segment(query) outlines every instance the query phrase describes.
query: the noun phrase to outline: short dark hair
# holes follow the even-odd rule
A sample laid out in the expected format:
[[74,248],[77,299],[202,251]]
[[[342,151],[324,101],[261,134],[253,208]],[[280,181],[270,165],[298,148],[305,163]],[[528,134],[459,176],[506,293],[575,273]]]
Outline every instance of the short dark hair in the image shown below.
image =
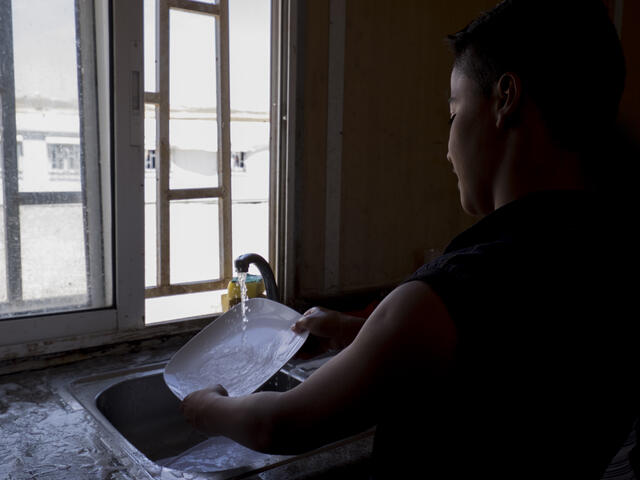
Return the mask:
[[513,72],[521,78],[524,92],[528,94],[539,108],[554,140],[562,146],[577,151],[590,148],[589,141],[608,132],[615,123],[624,85],[626,72],[623,52],[616,30],[610,19],[602,0],[504,0],[491,10],[482,14],[462,30],[447,37],[455,56],[454,66],[478,83],[486,95],[504,72]]

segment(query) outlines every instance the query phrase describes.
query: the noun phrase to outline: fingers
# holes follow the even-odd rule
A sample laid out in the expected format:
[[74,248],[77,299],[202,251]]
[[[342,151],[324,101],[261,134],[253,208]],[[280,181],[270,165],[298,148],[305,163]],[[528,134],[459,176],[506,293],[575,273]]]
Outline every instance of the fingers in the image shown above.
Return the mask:
[[222,385],[218,384],[217,385],[200,390],[192,392],[184,398],[179,407],[182,413],[194,408],[198,408],[203,404],[212,399],[219,396],[228,396],[227,390]]
[[299,334],[303,333],[309,329],[309,317],[321,311],[318,307],[312,307],[303,313],[302,318],[297,321],[293,324],[291,328],[294,332]]
[[221,384],[217,384],[210,387],[190,393],[187,397],[198,396],[205,397],[214,396],[229,396],[227,391]]
[[296,333],[300,334],[308,330],[308,321],[304,318],[302,318],[294,323],[291,327],[292,331]]
[[303,316],[309,316],[320,312],[324,310],[319,307],[316,306],[312,307],[303,313]]
[[209,411],[212,407],[215,399],[222,396],[228,396],[228,392],[221,384],[217,385],[193,392],[186,396],[180,404],[179,409],[182,414],[191,425],[198,430],[209,433],[210,428],[206,420],[209,416]]
[[213,387],[213,390],[223,396],[229,396],[228,392],[221,384],[217,384],[217,385]]
[[292,330],[297,333],[301,333],[308,331],[312,334],[317,336],[330,338],[336,336],[340,330],[341,316],[338,312],[320,307],[312,307],[306,311],[300,319],[292,326]]

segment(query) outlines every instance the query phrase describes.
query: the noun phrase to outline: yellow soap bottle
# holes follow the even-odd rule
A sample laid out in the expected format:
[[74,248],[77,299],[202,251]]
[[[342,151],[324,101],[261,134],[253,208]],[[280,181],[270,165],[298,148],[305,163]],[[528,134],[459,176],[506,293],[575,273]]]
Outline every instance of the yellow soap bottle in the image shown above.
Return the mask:
[[[231,281],[228,284],[227,293],[222,295],[222,305],[223,311],[226,311],[241,301],[241,290],[238,282],[237,277],[233,277]],[[265,297],[264,292],[265,289],[264,282],[261,276],[257,275],[250,275],[248,274],[246,278],[247,296],[249,298]]]

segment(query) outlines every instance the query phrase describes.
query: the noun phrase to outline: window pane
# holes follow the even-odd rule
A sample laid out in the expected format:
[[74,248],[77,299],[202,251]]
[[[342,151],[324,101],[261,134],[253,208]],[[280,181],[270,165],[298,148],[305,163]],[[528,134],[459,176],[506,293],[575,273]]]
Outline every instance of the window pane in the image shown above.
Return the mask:
[[[5,242],[4,243],[5,234],[4,209],[0,208],[0,304],[1,306],[2,302],[6,302],[7,298],[6,269],[6,259]],[[1,177],[0,179],[0,185],[1,183]]]
[[58,297],[76,297],[76,304],[87,303],[88,296],[83,217],[83,209],[81,204],[60,204],[56,205],[27,205],[20,207],[20,211],[23,299],[28,300]]
[[230,105],[232,111],[247,113],[252,112],[268,113],[270,109],[270,88],[271,30],[270,26],[271,16],[271,2],[262,0],[231,0],[229,4],[230,95]]
[[269,212],[268,201],[256,203],[244,203],[234,202],[232,208],[232,214],[234,219],[241,219],[233,224],[233,258],[249,252],[259,254],[268,261],[269,259],[268,250],[269,240],[268,236],[269,228]]
[[152,92],[156,92],[156,63],[157,59],[156,48],[156,6],[157,0],[144,0],[144,52],[144,66],[145,70],[144,87],[144,91]]
[[219,243],[218,199],[200,199],[198,200],[183,200],[170,202],[170,233],[171,283],[181,283],[216,279],[220,278]]
[[147,324],[173,320],[189,318],[217,313],[222,311],[221,295],[227,290],[214,290],[216,291],[202,292],[162,297],[149,298],[145,300],[145,320]]
[[[258,253],[268,260],[269,230],[269,153],[267,149],[256,153],[247,152],[243,155],[242,170],[232,169],[232,217],[234,221],[232,230],[233,244],[233,258],[248,252]],[[233,163],[237,157],[235,153],[232,157]],[[247,125],[239,122],[239,126]],[[261,138],[258,134],[257,139]]]
[[151,203],[145,203],[145,287],[152,287],[157,285],[157,241],[156,234],[157,230],[156,225],[156,202]]
[[145,208],[145,286],[148,287],[157,285],[157,268],[156,263],[157,259],[156,216],[156,198],[157,194],[156,187],[156,173],[158,157],[157,153],[156,130],[156,115],[157,109],[155,105],[146,104],[145,107],[145,129],[144,133],[145,151],[145,174],[144,186]]
[[2,180],[0,241],[0,316],[57,311],[79,308],[100,308],[112,304],[104,280],[112,277],[106,270],[103,231],[103,209],[101,195],[98,120],[98,81],[96,73],[95,14],[93,0],[15,0],[0,3],[0,58],[7,74],[0,76],[0,107],[2,128],[0,132],[0,176]]
[[215,17],[174,10],[170,10],[170,136],[171,156],[170,189],[218,187],[217,162],[218,150],[217,129],[215,21]]
[[233,257],[249,252],[256,252],[268,260],[269,230],[269,148],[270,126],[269,120],[270,100],[270,46],[271,31],[270,27],[271,3],[260,0],[235,0],[229,3],[230,39],[230,83],[232,174]]
[[16,121],[17,134],[22,136],[22,155],[18,157],[19,191],[39,192],[52,191],[81,191],[79,167],[80,155],[78,144],[80,121],[78,106],[78,90],[75,15],[73,0],[35,0],[28,2],[14,0],[12,4],[13,10],[13,31]]

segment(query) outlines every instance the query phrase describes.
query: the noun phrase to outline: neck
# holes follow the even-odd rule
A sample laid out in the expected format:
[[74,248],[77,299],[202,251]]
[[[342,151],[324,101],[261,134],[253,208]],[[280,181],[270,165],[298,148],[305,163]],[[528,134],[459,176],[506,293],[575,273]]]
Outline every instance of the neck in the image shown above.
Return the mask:
[[552,143],[546,132],[537,131],[529,128],[512,131],[506,139],[502,162],[493,188],[494,208],[499,207],[533,192],[548,190],[582,190],[586,188],[579,154],[558,147]]

